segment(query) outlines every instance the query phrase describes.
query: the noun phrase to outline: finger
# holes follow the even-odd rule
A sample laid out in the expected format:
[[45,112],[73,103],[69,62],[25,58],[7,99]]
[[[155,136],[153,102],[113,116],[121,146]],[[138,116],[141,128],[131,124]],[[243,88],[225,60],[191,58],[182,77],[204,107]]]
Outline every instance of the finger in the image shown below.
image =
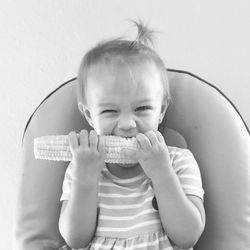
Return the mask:
[[101,154],[105,156],[106,154],[105,144],[105,140],[103,136],[98,136],[98,150]]
[[156,131],[156,133],[155,133],[159,142],[162,143],[166,144],[165,143],[165,140],[162,134],[160,133],[162,132]]
[[136,136],[136,138],[139,144],[141,149],[145,151],[150,150],[151,146],[151,143],[149,139],[145,134],[139,133]]
[[155,132],[151,130],[151,131],[146,132],[145,134],[148,138],[149,139],[152,146],[157,145],[159,143],[158,138],[159,137],[157,137]]
[[75,131],[71,131],[73,132],[70,132],[68,136],[69,146],[72,152],[73,151],[79,146],[77,135]]
[[89,134],[89,147],[92,149],[97,150],[98,144],[98,136],[96,132],[97,131],[91,130]]
[[80,145],[86,148],[87,146],[88,148],[88,131],[84,129],[83,131],[82,129],[79,136],[80,138],[79,137]]

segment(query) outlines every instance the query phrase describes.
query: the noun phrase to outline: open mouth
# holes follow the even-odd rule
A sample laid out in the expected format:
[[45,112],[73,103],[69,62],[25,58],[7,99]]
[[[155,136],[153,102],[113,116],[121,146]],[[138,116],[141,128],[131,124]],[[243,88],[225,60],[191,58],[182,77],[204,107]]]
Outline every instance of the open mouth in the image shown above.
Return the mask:
[[108,163],[122,168],[131,168],[136,166],[140,163]]
[[120,137],[126,139],[131,139],[136,137],[134,136],[124,136],[116,135],[112,135],[115,136]]

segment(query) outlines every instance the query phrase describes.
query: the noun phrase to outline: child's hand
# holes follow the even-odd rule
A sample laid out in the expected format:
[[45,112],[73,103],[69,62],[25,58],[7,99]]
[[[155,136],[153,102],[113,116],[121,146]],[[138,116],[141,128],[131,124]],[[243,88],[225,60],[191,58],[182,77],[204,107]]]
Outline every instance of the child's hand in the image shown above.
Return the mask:
[[89,131],[89,135],[87,130],[82,130],[79,135],[79,138],[75,132],[71,132],[69,135],[69,142],[70,148],[72,155],[72,165],[73,163],[72,170],[72,178],[79,181],[88,180],[92,180],[99,177],[101,171],[105,164],[104,162],[105,158],[105,149],[103,139],[102,137],[98,137],[97,133],[93,130]]
[[153,180],[157,180],[162,174],[167,172],[170,170],[171,164],[169,153],[167,146],[162,135],[159,131],[149,131],[144,134],[140,133],[136,134],[136,138],[140,146],[139,150],[136,151],[132,150],[128,150],[126,148],[123,152],[139,162],[147,176]]

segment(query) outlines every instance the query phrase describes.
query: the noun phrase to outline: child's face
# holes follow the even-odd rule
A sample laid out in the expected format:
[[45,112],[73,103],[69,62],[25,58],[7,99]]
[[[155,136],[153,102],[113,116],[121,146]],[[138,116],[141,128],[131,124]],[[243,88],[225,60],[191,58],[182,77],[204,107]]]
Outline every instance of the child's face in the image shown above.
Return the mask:
[[114,135],[128,137],[133,137],[138,133],[144,133],[150,130],[156,131],[164,116],[167,106],[164,100],[164,96],[163,85],[160,78],[160,74],[154,64],[144,63],[138,66],[129,66],[121,61],[110,65],[99,64],[92,69],[87,82],[87,86],[85,94],[87,100],[87,104],[83,111],[86,118],[90,124],[98,134],[105,135]]

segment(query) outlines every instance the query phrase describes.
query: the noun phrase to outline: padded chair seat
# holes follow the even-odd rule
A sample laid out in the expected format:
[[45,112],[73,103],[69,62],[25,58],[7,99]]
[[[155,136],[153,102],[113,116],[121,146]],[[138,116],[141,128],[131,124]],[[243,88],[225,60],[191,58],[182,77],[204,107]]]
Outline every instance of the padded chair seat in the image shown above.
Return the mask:
[[[172,101],[160,129],[164,135],[167,144],[181,146],[186,140],[186,145],[193,153],[200,167],[205,191],[205,206],[207,221],[204,233],[195,247],[196,250],[233,250],[238,249],[245,250],[250,249],[250,141],[249,130],[234,106],[218,89],[201,79],[187,72],[172,70],[168,70],[172,97]],[[37,160],[34,159],[33,150],[33,139],[39,136],[61,134],[67,134],[73,130],[79,131],[83,128],[91,129],[78,111],[75,95],[75,78],[62,85],[47,97],[32,115],[26,127],[23,140],[23,159],[22,163],[23,173],[21,180],[17,214],[17,222],[15,236],[16,245],[18,250],[51,249],[57,249],[65,243],[58,230],[58,222],[61,204],[60,203],[61,187],[67,163]]]

